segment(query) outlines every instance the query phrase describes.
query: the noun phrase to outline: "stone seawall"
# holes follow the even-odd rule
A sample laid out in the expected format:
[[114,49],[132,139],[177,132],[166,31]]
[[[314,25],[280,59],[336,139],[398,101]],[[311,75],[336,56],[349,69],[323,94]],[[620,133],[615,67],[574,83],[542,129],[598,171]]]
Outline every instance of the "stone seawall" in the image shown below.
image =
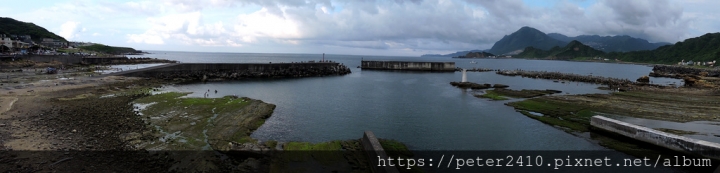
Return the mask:
[[174,79],[178,78],[186,80],[226,79],[264,78],[283,78],[304,77],[319,76],[342,75],[351,73],[350,69],[341,64],[335,63],[275,63],[271,64],[249,63],[181,63],[155,68],[141,69],[119,73],[114,75],[119,75],[141,77],[149,77],[163,79]]
[[720,144],[671,134],[640,126],[601,116],[592,116],[590,122],[592,126],[598,128],[625,136],[631,138],[663,147],[677,151],[694,154],[713,159],[720,159]]
[[395,61],[361,61],[361,69],[386,70],[402,70],[425,71],[435,71],[454,72],[456,69],[454,62],[417,62]]

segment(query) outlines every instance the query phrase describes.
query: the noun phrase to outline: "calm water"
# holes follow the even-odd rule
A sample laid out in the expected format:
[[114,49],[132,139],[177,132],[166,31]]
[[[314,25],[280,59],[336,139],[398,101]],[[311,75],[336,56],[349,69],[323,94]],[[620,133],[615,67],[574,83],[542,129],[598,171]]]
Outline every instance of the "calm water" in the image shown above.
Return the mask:
[[[436,73],[365,71],[358,68],[361,58],[368,60],[445,61],[455,61],[457,66],[467,68],[519,69],[530,70],[554,71],[581,74],[633,79],[650,73],[651,67],[636,65],[579,62],[501,59],[475,59],[478,64],[470,64],[468,59],[334,55],[325,55],[325,59],[333,60],[351,67],[353,73],[345,76],[319,77],[296,79],[231,81],[166,86],[165,90],[195,92],[190,96],[201,97],[208,90],[219,90],[211,97],[220,97],[234,94],[262,100],[277,105],[275,112],[252,136],[261,140],[296,141],[319,142],[333,140],[358,139],[366,129],[372,131],[379,137],[394,139],[405,143],[413,150],[598,150],[604,148],[599,145],[524,116],[502,102],[475,98],[471,92],[452,87],[447,83],[460,80],[462,73]],[[295,62],[321,59],[323,55],[299,54],[249,54],[225,53],[156,52],[142,57],[159,58],[190,62],[236,63],[249,62],[265,63],[272,62]],[[509,85],[511,89],[553,89],[562,90],[563,94],[604,93],[609,92],[596,89],[599,85],[574,83],[557,83],[547,80],[500,76],[490,72],[468,72],[468,80],[477,83],[499,83]],[[679,81],[674,79],[652,78],[653,83],[670,83]]]

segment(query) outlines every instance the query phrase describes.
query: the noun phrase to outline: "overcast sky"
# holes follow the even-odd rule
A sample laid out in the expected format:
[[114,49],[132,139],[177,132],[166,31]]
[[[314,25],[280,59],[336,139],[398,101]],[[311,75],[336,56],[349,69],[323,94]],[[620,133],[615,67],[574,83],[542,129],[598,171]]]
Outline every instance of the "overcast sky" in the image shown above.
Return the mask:
[[0,7],[0,16],[37,24],[72,41],[94,42],[117,46],[127,46],[142,50],[196,51],[207,52],[292,53],[328,53],[337,54],[414,56],[431,53],[442,54],[474,49],[489,49],[494,42],[524,26],[530,26],[547,33],[555,32],[571,36],[588,34],[607,35],[627,35],[643,38],[653,42],[675,42],[707,33],[720,31],[720,1],[716,0],[392,0],[382,1],[360,0],[147,0],[110,1],[62,0],[43,1],[27,0],[23,1],[4,1]]

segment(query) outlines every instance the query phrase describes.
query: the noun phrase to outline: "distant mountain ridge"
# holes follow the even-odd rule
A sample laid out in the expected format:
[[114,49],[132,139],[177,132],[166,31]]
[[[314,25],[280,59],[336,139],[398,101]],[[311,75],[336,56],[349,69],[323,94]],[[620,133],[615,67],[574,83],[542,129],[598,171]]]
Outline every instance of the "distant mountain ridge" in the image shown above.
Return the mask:
[[534,28],[528,27],[526,26],[521,28],[517,31],[509,35],[504,36],[503,38],[496,42],[493,46],[488,52],[498,55],[506,54],[513,51],[525,49],[527,47],[532,47],[544,50],[548,50],[554,47],[559,46],[563,46],[567,44],[567,43],[553,38],[542,32]]
[[11,18],[0,17],[0,34],[13,35],[30,35],[33,41],[37,43],[41,42],[43,38],[49,38],[58,39],[67,43],[66,39],[54,33],[53,33],[42,27],[31,23],[19,21]]
[[631,51],[652,50],[665,45],[669,45],[672,43],[661,42],[655,43],[651,43],[646,40],[638,38],[631,37],[626,35],[616,36],[609,36],[587,35],[582,35],[574,37],[569,37],[562,34],[556,33],[549,33],[547,35],[555,39],[566,42],[569,42],[573,40],[576,40],[595,49],[600,50],[606,52],[627,52]]

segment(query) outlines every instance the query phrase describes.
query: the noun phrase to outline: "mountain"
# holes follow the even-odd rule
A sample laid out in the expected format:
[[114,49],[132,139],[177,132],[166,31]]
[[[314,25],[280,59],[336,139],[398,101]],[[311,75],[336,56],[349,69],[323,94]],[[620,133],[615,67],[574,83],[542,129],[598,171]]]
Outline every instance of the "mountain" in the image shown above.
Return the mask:
[[544,50],[532,47],[528,47],[524,49],[522,53],[516,55],[516,57],[527,58],[541,58],[554,59],[567,60],[584,57],[594,57],[603,56],[606,54],[603,52],[592,48],[592,47],[585,45],[578,41],[573,40],[562,48],[558,46],[554,47],[549,50]]
[[460,51],[453,53],[443,55],[441,54],[426,54],[420,56],[422,57],[451,57],[464,56],[468,53],[473,52],[486,52],[489,50],[471,50],[467,51]]
[[527,26],[521,28],[517,31],[509,35],[504,36],[504,37],[493,45],[489,52],[497,55],[505,54],[513,51],[525,49],[527,47],[532,47],[544,50],[550,49],[556,46],[562,46],[568,43],[553,38],[542,32],[534,28],[528,27]]
[[673,45],[668,45],[660,47],[654,50],[644,51],[636,51],[624,53],[612,53],[607,56],[614,57],[624,61],[660,63],[674,63],[682,61],[680,60],[691,61],[706,61],[720,60],[720,33],[707,33],[707,34],[697,37],[684,40],[685,41],[678,42]]
[[671,44],[671,43],[660,42],[656,43],[651,43],[646,40],[638,38],[631,37],[626,35],[618,36],[609,36],[587,35],[582,35],[575,37],[570,37],[557,33],[549,33],[548,36],[561,41],[569,42],[573,40],[577,40],[584,44],[605,52],[624,52],[646,50],[652,50],[657,48],[663,46]]
[[51,32],[44,28],[31,23],[24,22],[13,19],[12,18],[0,17],[0,34],[13,35],[30,35],[33,41],[37,43],[41,42],[43,38],[49,38],[58,39],[67,42],[66,39]]

